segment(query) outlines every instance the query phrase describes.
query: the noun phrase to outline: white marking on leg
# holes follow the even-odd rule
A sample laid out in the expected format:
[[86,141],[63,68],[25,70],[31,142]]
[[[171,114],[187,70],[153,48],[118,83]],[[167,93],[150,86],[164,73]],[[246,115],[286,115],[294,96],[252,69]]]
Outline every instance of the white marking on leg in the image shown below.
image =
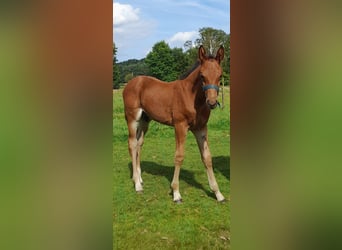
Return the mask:
[[144,141],[145,131],[147,131],[147,123],[141,120],[139,122],[139,126],[137,130],[138,135],[136,136],[139,137],[137,143],[137,171],[139,180],[142,185],[143,183],[143,181],[141,175],[141,169],[140,165],[141,151]]
[[140,192],[143,191],[143,188],[140,182],[141,181],[137,181],[136,183],[135,181],[135,188],[136,192]]
[[177,167],[176,165],[174,172],[173,180],[172,181],[171,186],[173,190],[173,199],[174,201],[178,201],[181,200],[181,196],[179,190],[179,179],[180,167]]
[[137,130],[139,126],[139,122],[142,115],[143,110],[142,110],[140,107],[137,111],[135,118],[135,122],[134,120],[131,125],[133,129]]
[[179,190],[174,190],[173,193],[173,201],[178,201],[182,200]]
[[223,201],[225,199],[224,197],[219,190],[219,188],[214,175],[213,170],[212,168],[208,168],[207,171],[208,178],[210,189],[214,192],[216,197],[218,201]]
[[218,202],[219,201],[220,202],[225,200],[224,196],[222,195],[220,191],[217,191],[215,194]]
[[139,108],[136,115],[136,121],[139,121],[142,115],[143,109]]
[[140,161],[138,167],[137,165],[137,170],[140,183],[143,184],[143,181],[141,176],[141,172]]

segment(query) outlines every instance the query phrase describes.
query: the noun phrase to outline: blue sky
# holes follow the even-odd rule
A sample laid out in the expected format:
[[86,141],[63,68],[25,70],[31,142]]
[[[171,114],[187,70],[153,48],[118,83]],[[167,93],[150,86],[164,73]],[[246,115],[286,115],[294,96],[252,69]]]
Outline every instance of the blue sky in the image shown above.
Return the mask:
[[172,47],[182,47],[186,40],[190,40],[194,41],[198,36],[198,30],[203,27],[210,27],[222,30],[230,34],[230,0],[117,0],[113,2],[113,40],[118,48],[118,52],[117,57],[119,62],[131,59],[140,59],[145,57],[155,43],[164,40]]

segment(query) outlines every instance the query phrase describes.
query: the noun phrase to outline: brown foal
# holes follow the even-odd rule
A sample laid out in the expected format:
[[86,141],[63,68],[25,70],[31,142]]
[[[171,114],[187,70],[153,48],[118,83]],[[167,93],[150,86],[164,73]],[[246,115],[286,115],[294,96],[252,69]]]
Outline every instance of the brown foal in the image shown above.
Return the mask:
[[199,55],[199,65],[184,79],[166,83],[155,78],[146,76],[138,76],[131,80],[126,86],[123,92],[125,115],[129,133],[128,143],[129,151],[132,161],[133,174],[132,178],[134,182],[136,191],[139,192],[143,191],[141,174],[140,161],[141,150],[148,125],[151,120],[174,127],[175,131],[176,149],[174,160],[175,169],[171,186],[173,190],[173,199],[176,203],[182,201],[179,189],[179,176],[180,170],[184,157],[184,147],[187,131],[190,130],[196,138],[202,160],[206,168],[210,187],[215,194],[218,201],[224,201],[224,197],[219,190],[213,171],[211,154],[208,146],[207,125],[210,114],[210,110],[216,107],[220,80],[222,73],[220,63],[223,59],[224,55],[224,49],[221,45],[215,57],[208,57],[203,46],[200,46],[198,53]]

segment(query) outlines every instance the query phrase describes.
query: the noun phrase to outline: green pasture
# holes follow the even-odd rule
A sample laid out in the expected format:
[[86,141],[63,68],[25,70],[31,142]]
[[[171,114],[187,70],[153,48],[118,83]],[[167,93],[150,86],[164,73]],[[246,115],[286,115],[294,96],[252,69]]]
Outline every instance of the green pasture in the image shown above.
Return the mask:
[[212,155],[215,175],[221,191],[228,201],[222,204],[217,202],[214,194],[210,190],[204,165],[203,166],[194,136],[189,131],[185,148],[185,158],[180,174],[180,190],[183,200],[183,204],[175,204],[172,200],[172,195],[170,185],[173,175],[173,160],[175,149],[174,131],[172,127],[165,126],[152,121],[146,136],[141,158],[142,176],[144,183],[144,194],[136,194],[131,177],[131,162],[128,151],[127,140],[127,129],[124,117],[122,95],[122,90],[114,90],[113,95],[113,249],[230,249],[230,159],[230,127],[229,88],[225,88],[224,109],[217,108],[213,110],[208,124],[209,144]]

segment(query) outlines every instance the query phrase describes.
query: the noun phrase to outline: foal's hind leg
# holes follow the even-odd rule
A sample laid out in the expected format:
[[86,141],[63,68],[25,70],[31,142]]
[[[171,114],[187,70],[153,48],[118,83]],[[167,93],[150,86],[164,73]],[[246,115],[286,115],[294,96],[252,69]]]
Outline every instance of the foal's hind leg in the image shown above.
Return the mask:
[[135,109],[133,110],[126,110],[126,117],[128,128],[129,134],[128,143],[129,151],[132,161],[132,167],[133,173],[132,178],[134,182],[136,191],[139,192],[143,191],[141,173],[140,162],[140,158],[141,148],[143,144],[144,136],[147,130],[148,126],[148,122],[141,119],[143,113],[142,109]]
[[142,116],[138,122],[136,138],[137,138],[137,172],[139,180],[141,185],[143,184],[143,181],[141,175],[140,159],[141,155],[141,151],[144,141],[144,137],[148,129],[148,124],[149,122],[145,120],[144,119]]
[[140,180],[139,175],[137,168],[138,164],[137,163],[138,158],[139,160],[138,153],[138,142],[137,135],[138,121],[141,115],[141,109],[129,109],[131,110],[126,109],[125,112],[128,129],[129,134],[128,143],[129,153],[131,157],[132,163],[132,178],[134,182],[136,191],[139,192],[143,190]]
[[197,131],[193,131],[194,134],[201,154],[202,161],[204,164],[207,170],[208,179],[210,188],[215,194],[218,201],[221,202],[225,200],[224,196],[222,195],[220,191],[214,175],[212,164],[212,159],[208,144],[207,135],[207,127],[206,127],[201,130]]

